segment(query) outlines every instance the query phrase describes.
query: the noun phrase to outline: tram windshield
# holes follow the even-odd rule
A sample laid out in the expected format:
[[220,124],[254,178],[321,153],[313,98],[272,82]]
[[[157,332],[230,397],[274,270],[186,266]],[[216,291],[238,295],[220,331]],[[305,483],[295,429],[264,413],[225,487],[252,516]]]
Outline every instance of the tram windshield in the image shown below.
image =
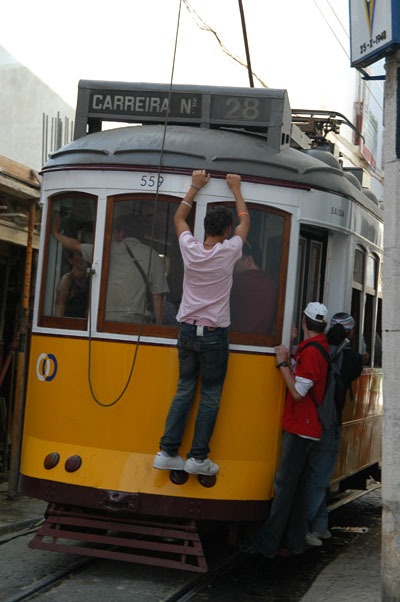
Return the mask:
[[[177,205],[181,199],[162,195],[156,200],[152,194],[124,194],[107,198],[107,203],[101,277],[98,304],[97,327],[100,331],[133,334],[143,328],[143,334],[176,337],[178,325],[176,318],[182,295],[184,269],[173,219]],[[232,343],[271,346],[280,341],[282,327],[290,226],[290,215],[274,208],[256,204],[248,204],[251,220],[251,227],[242,257],[235,265],[230,303],[231,309],[230,339]],[[67,193],[50,198],[46,244],[44,256],[42,296],[39,311],[39,324],[46,326],[81,329],[85,328],[88,311],[90,280],[87,276],[87,269],[92,262],[97,204],[97,197],[79,193]],[[189,216],[192,232],[196,217],[195,208]]]
[[[153,195],[121,195],[109,198],[103,261],[102,281],[100,294],[98,326],[100,330],[123,333],[137,332],[141,324],[145,333],[175,337],[178,325],[176,318],[181,300],[184,268],[173,221],[176,205],[181,200],[160,195],[155,212],[155,200]],[[249,207],[251,221],[250,233],[241,258],[234,269],[231,299],[231,341],[245,344],[272,345],[280,335],[283,315],[285,283],[280,283],[286,272],[288,245],[284,242],[288,237],[290,219],[285,212],[259,205],[253,205]],[[196,212],[192,210],[191,218],[193,225]]]
[[46,323],[46,318],[63,318],[86,319],[87,315],[89,294],[89,282],[87,276],[87,268],[91,265],[95,221],[96,217],[96,198],[78,193],[69,193],[49,200],[48,228],[50,232],[44,268],[45,280],[42,313],[42,317]]

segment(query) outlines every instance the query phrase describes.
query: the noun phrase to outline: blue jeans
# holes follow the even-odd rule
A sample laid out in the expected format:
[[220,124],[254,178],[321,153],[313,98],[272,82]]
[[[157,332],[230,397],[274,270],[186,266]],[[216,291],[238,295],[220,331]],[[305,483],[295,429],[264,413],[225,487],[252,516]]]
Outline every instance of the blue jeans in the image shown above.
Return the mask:
[[296,554],[304,552],[306,529],[306,518],[304,488],[304,480],[310,451],[315,441],[284,431],[282,438],[280,462],[274,480],[274,496],[269,517],[251,542],[255,549],[262,554],[272,558],[276,556],[280,547],[284,546]]
[[214,428],[219,408],[220,400],[227,369],[229,349],[227,328],[215,328],[203,327],[203,336],[198,336],[196,325],[182,323],[180,329],[178,340],[179,376],[177,391],[170,407],[166,422],[165,430],[160,442],[160,448],[171,455],[177,455],[180,446],[195,393],[200,373],[201,379],[200,401],[195,426],[195,430],[191,448],[187,456],[202,459],[206,458],[209,451],[209,444]]
[[342,427],[338,425],[334,425],[330,429],[322,431],[321,439],[315,442],[310,451],[305,483],[306,506],[307,518],[309,525],[309,530],[323,533],[328,527],[328,511],[326,501],[326,493],[336,464],[341,438]]

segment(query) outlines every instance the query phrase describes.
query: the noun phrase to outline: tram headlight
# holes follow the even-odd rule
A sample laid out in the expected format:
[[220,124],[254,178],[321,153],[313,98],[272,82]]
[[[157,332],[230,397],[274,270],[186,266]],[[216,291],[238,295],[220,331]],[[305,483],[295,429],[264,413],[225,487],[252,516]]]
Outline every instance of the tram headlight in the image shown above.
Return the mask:
[[60,459],[60,455],[56,452],[54,452],[47,455],[44,460],[44,467],[48,470],[53,468],[58,464]]
[[68,458],[65,463],[65,470],[68,472],[73,472],[79,469],[82,463],[82,458],[78,455],[73,455]]

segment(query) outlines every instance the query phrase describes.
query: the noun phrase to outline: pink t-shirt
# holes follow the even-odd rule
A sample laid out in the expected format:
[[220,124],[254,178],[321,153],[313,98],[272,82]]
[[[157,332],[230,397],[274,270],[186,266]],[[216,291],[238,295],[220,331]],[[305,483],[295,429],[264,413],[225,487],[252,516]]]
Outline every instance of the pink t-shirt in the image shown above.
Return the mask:
[[206,250],[201,242],[192,236],[191,231],[185,231],[178,237],[184,265],[183,294],[179,310],[176,318],[178,322],[184,322],[190,320],[208,320],[216,327],[227,327],[230,323],[229,296],[232,284],[232,276],[234,264],[242,256],[242,239],[236,235],[231,238],[215,245],[212,249]]

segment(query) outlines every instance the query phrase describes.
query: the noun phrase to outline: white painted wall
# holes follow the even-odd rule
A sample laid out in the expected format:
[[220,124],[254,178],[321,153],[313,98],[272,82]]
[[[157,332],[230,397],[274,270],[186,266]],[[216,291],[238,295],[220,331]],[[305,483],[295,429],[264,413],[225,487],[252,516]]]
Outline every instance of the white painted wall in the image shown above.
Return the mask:
[[385,85],[385,121],[386,125],[384,145],[385,195],[385,236],[383,282],[384,291],[382,341],[383,345],[383,391],[384,409],[382,438],[383,442],[382,500],[383,504],[382,525],[382,602],[400,602],[400,430],[399,385],[400,303],[400,266],[399,262],[400,244],[400,205],[399,201],[400,179],[400,161],[396,154],[396,128],[399,121],[397,92],[400,63],[400,51],[387,58],[387,77]]
[[47,85],[20,63],[0,45],[0,154],[36,170],[40,170],[42,166],[42,116],[44,112],[51,117],[56,117],[59,111],[62,121],[66,115],[72,121],[74,118],[74,109],[69,105]]

